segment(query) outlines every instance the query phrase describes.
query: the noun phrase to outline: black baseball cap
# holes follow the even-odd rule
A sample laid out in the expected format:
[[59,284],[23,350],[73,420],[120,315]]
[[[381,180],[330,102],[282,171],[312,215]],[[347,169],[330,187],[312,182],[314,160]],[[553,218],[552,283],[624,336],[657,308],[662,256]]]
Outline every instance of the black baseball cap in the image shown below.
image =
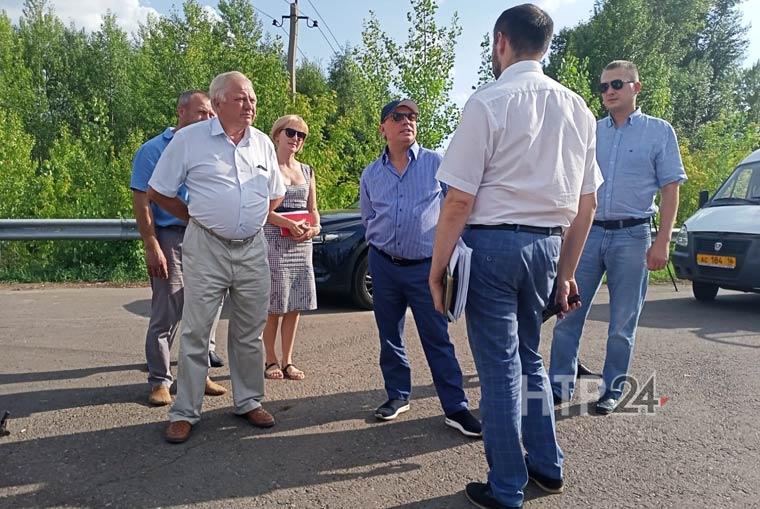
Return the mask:
[[387,104],[382,108],[381,112],[381,116],[380,123],[383,123],[384,121],[396,108],[404,106],[409,108],[413,112],[419,116],[419,109],[416,103],[410,99],[404,98],[406,99],[401,99],[392,101]]

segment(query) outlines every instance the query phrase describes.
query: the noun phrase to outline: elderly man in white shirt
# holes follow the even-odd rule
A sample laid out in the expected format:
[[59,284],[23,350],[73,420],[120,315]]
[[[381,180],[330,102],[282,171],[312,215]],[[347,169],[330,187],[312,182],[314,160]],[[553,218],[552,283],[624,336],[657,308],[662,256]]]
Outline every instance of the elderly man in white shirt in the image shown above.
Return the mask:
[[497,81],[479,89],[466,103],[460,123],[436,176],[450,187],[439,218],[429,282],[437,309],[444,311],[442,281],[447,261],[466,223],[463,241],[473,249],[466,314],[469,341],[480,379],[483,437],[490,470],[487,483],[468,483],[465,493],[480,508],[522,507],[524,487],[530,479],[547,492],[558,493],[563,489],[563,454],[557,442],[550,386],[539,350],[542,310],[548,306],[555,275],[558,289],[556,299],[564,314],[579,305],[568,305],[568,297],[578,291],[573,276],[594,215],[597,188],[603,180],[595,160],[595,120],[582,98],[544,75],[539,62],[551,39],[554,22],[536,5],[523,4],[504,11],[494,26],[493,68]]
[[[170,421],[164,438],[171,443],[181,443],[188,439],[193,425],[200,420],[208,358],[208,338],[218,306],[228,290],[231,309],[228,338],[229,357],[235,412],[257,427],[272,427],[275,419],[261,406],[264,391],[262,332],[266,321],[270,289],[270,278],[266,242],[261,231],[270,210],[276,208],[285,193],[274,147],[268,136],[251,126],[256,114],[256,96],[250,80],[237,71],[219,74],[211,83],[209,93],[217,117],[188,127],[178,132],[161,157],[149,182],[149,198],[176,217],[189,221],[183,244],[183,270],[185,294],[178,372],[177,397],[169,415]],[[187,205],[175,195],[183,182],[189,192]]]

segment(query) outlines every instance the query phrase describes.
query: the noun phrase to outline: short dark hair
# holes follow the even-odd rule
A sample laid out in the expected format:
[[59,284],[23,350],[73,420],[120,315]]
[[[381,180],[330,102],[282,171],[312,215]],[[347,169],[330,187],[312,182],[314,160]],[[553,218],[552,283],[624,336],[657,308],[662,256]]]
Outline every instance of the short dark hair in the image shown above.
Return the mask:
[[514,52],[519,56],[530,54],[544,53],[548,49],[553,33],[553,20],[545,11],[533,4],[522,4],[506,10],[499,16],[494,27],[494,38],[496,33],[500,33],[507,38]]
[[205,91],[198,89],[191,89],[193,90],[188,90],[181,93],[178,99],[177,107],[182,107],[187,106],[193,96],[197,94],[202,96],[208,99],[208,95]]

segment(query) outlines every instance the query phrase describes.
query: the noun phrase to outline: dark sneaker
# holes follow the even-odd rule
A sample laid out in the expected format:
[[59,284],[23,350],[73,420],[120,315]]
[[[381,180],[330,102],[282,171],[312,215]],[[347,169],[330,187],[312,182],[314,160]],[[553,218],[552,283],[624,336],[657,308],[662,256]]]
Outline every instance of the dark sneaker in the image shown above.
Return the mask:
[[217,368],[223,367],[225,364],[222,358],[217,354],[213,351],[209,351],[209,363],[210,367]]
[[391,399],[376,409],[375,413],[375,417],[381,420],[393,420],[400,414],[406,412],[410,409],[409,400]]
[[594,372],[589,368],[580,362],[578,362],[577,367],[577,378],[602,378],[602,374]]
[[483,509],[509,509],[513,508],[517,509],[522,508],[522,505],[518,506],[508,506],[501,503],[493,497],[490,487],[488,483],[471,482],[466,485],[465,492],[466,496],[471,503],[477,507]]
[[481,423],[476,419],[468,409],[465,409],[445,417],[445,424],[459,431],[466,436],[478,438],[482,437]]
[[606,396],[597,401],[595,407],[596,413],[602,415],[607,415],[613,412],[616,408],[618,404],[618,400],[611,397]]
[[556,494],[562,493],[563,491],[564,484],[562,479],[556,479],[545,476],[529,468],[527,468],[529,479],[541,489],[547,493]]

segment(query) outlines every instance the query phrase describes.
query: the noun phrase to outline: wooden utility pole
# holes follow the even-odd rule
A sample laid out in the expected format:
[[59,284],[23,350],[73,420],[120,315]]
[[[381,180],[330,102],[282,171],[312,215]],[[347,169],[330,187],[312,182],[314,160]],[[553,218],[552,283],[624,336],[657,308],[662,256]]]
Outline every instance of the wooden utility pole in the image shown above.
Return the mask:
[[281,21],[273,20],[272,24],[279,27],[283,26],[283,20],[287,18],[290,22],[288,53],[287,65],[289,73],[291,98],[294,99],[296,92],[296,58],[298,31],[298,20],[302,19],[306,20],[307,27],[312,28],[318,27],[318,22],[313,19],[309,24],[309,17],[299,15],[298,4],[298,0],[293,0],[290,6],[290,14],[287,16],[283,15]]
[[297,0],[294,0],[290,5],[290,26],[289,35],[288,58],[288,67],[290,78],[290,83],[291,97],[295,99],[296,89],[296,55],[298,31],[298,7]]

